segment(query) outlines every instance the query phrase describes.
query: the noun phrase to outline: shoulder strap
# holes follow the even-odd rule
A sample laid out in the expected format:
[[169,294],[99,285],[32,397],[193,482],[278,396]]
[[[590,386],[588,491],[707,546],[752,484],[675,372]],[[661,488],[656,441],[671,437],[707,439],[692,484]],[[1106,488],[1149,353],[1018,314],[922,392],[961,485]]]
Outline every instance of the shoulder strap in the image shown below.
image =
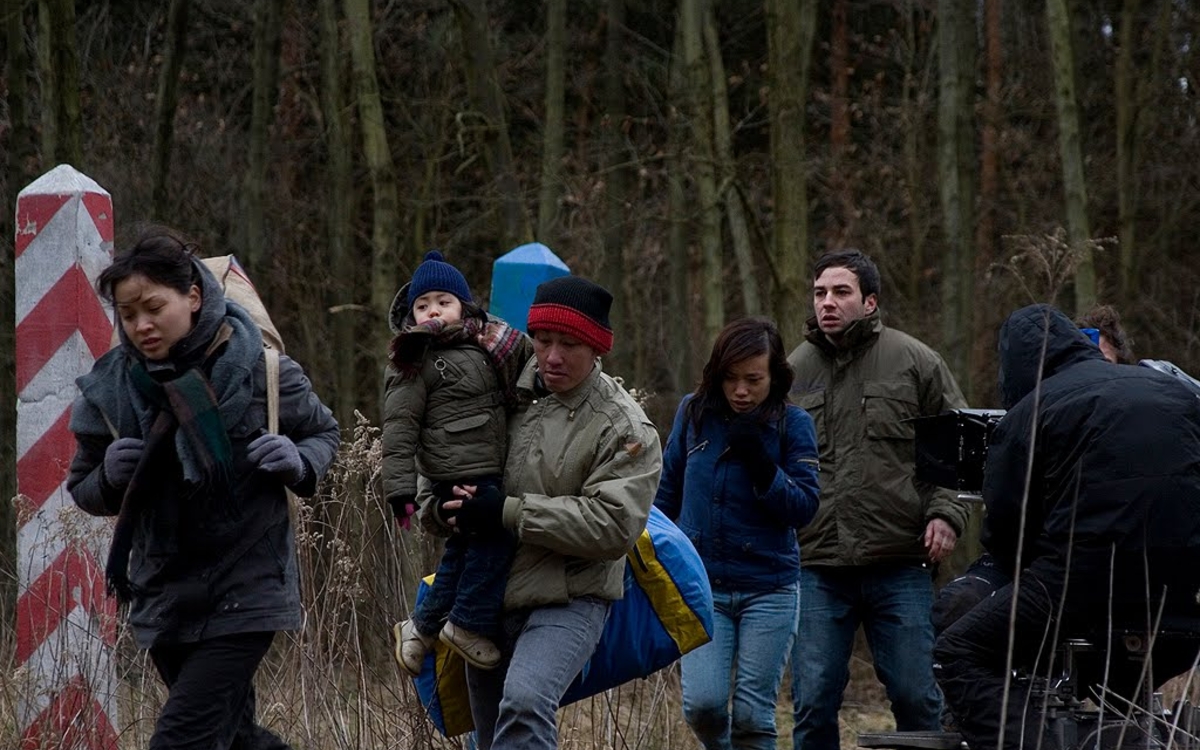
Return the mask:
[[[266,378],[267,398],[267,429],[269,433],[279,434],[280,369],[280,352],[266,345],[263,351]],[[300,519],[298,509],[299,498],[288,488],[286,492],[288,500],[289,516],[294,534],[298,532]]]
[[279,433],[280,363],[280,355],[277,350],[270,348],[264,348],[264,357],[266,377],[267,397],[267,431],[274,434]]
[[106,413],[102,409],[98,409],[107,427],[115,440],[119,438],[120,434]]

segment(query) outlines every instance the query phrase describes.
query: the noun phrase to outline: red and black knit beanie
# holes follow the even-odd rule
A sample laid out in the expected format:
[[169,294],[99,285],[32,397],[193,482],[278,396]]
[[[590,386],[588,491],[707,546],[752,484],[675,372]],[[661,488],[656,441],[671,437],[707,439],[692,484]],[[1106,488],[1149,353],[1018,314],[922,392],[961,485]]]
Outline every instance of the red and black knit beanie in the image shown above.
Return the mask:
[[527,329],[531,334],[537,330],[546,330],[560,332],[574,337],[593,348],[600,355],[608,353],[612,347],[614,337],[608,320],[613,297],[606,289],[584,278],[568,275],[544,282],[537,287],[528,315]]

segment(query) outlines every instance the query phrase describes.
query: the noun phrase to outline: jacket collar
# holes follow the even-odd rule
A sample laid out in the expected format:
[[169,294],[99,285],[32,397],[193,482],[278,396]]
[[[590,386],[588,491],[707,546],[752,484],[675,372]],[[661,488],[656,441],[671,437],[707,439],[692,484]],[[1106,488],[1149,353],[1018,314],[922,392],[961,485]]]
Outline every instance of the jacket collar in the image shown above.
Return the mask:
[[[597,358],[591,372],[581,383],[571,390],[563,393],[549,393],[546,397],[554,397],[567,407],[572,410],[581,405],[600,377],[602,372],[601,359]],[[536,357],[531,357],[518,379],[516,385],[523,402],[545,397],[538,396],[536,391],[537,363]]]
[[865,348],[874,342],[884,328],[878,307],[874,312],[851,323],[847,328],[840,342],[836,345],[828,339],[819,327],[817,317],[813,316],[807,320],[805,338],[823,352],[832,356]]

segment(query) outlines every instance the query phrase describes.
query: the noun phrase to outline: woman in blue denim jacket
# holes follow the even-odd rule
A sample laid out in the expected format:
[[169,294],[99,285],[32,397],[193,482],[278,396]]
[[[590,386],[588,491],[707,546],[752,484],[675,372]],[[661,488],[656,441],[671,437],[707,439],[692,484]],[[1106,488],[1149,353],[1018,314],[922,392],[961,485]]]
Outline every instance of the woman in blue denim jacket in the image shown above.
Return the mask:
[[803,409],[786,403],[793,376],[774,322],[753,316],[730,323],[719,334],[697,390],[681,401],[665,451],[655,504],[686,533],[700,553],[712,585],[715,609],[713,641],[681,658],[684,713],[689,726],[705,748],[776,748],[775,708],[780,682],[797,630],[799,550],[794,530],[810,522],[817,509],[819,493],[817,446],[813,421]]

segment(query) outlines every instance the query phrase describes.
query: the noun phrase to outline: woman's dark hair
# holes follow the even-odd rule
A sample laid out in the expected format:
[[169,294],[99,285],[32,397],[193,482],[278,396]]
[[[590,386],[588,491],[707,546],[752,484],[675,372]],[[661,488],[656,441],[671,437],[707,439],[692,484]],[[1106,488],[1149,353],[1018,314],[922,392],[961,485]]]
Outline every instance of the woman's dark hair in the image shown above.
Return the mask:
[[710,411],[717,414],[729,413],[729,408],[722,386],[727,373],[737,363],[764,354],[768,355],[768,368],[771,380],[768,396],[759,409],[760,416],[764,419],[781,417],[788,401],[788,395],[795,376],[786,358],[782,340],[775,322],[765,317],[747,317],[729,323],[719,333],[713,347],[711,355],[703,370],[701,382],[688,406],[688,418],[698,429],[703,413]]
[[116,255],[112,263],[100,275],[96,284],[98,292],[109,302],[113,302],[113,296],[116,285],[134,275],[143,275],[151,281],[166,286],[186,295],[193,285],[200,285],[201,281],[191,261],[197,247],[169,229],[158,227],[143,232],[130,248]]

